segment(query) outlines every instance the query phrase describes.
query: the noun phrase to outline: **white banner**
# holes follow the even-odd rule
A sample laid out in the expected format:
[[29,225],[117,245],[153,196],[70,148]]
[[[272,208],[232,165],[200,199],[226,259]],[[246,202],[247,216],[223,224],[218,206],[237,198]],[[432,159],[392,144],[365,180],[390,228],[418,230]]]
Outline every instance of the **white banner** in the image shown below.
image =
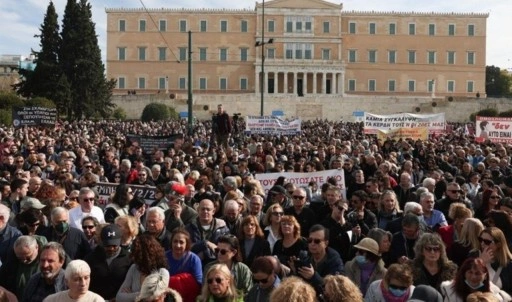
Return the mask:
[[346,198],[346,190],[344,176],[344,169],[332,169],[334,170],[329,170],[306,173],[287,172],[279,173],[270,173],[256,174],[256,179],[259,180],[264,189],[266,193],[273,187],[278,177],[282,176],[286,177],[287,181],[285,182],[294,184],[298,187],[307,187],[309,182],[313,181],[317,182],[319,188],[325,183],[327,182],[328,178],[334,177],[337,181],[338,186],[340,189],[343,197]]
[[445,113],[433,114],[416,114],[404,113],[388,115],[376,115],[371,113],[365,112],[364,119],[364,132],[367,134],[377,134],[378,130],[386,130],[402,128],[428,128],[430,134],[437,133],[441,133],[445,132],[446,121],[445,120]]
[[301,119],[296,119],[289,121],[282,120],[278,117],[274,116],[246,116],[246,132],[250,134],[287,135],[293,135],[300,134],[301,130]]
[[475,141],[480,142],[484,142],[485,140],[489,140],[495,143],[499,142],[502,143],[512,143],[512,118],[506,117],[486,117],[476,116],[476,136]]

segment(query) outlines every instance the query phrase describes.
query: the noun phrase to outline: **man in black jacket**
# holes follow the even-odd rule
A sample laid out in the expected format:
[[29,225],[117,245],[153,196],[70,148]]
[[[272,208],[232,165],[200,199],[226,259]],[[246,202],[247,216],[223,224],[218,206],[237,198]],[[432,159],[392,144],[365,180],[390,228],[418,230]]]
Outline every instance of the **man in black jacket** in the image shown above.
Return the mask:
[[90,254],[86,256],[85,260],[89,265],[91,269],[91,280],[89,289],[94,292],[100,295],[106,300],[115,299],[117,293],[123,282],[132,262],[127,251],[120,248],[121,240],[121,231],[117,225],[113,224],[103,227],[101,234],[101,242]]
[[222,147],[225,151],[228,147],[228,143],[229,135],[231,134],[233,125],[232,126],[232,121],[228,114],[224,110],[222,104],[218,104],[218,110],[217,115],[214,116],[213,121],[214,125],[213,126],[214,134],[216,135],[216,139],[218,147],[220,148]]

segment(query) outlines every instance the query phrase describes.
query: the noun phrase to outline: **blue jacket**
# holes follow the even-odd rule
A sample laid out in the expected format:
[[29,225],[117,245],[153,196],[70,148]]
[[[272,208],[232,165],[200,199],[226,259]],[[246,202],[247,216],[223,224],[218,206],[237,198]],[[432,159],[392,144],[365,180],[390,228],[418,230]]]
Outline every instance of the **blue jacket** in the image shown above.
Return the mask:
[[21,236],[22,234],[18,229],[8,224],[6,224],[6,226],[3,231],[0,232],[0,261],[3,262],[7,261],[8,256],[9,254],[12,250],[15,242],[17,238]]

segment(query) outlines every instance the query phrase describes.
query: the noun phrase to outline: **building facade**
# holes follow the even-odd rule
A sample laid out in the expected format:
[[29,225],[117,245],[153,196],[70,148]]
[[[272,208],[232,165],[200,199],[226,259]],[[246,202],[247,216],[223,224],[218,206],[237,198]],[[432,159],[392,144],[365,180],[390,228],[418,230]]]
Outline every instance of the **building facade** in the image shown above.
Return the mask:
[[[192,83],[194,94],[260,94],[262,85],[266,95],[324,96],[367,95],[447,96],[473,96],[477,93],[485,96],[486,14],[367,12],[344,12],[342,5],[318,0],[274,0],[256,4],[255,10],[208,9],[139,9],[107,8],[107,77],[117,79],[116,94],[139,93],[169,93],[186,96],[188,82],[188,56],[192,55]],[[190,30],[192,49],[187,48]]]

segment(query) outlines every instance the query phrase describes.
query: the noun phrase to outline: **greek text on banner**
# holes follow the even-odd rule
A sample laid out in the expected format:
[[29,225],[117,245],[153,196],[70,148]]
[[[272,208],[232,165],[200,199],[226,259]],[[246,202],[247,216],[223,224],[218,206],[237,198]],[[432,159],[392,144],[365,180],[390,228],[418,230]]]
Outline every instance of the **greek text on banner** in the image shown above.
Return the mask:
[[371,113],[365,112],[364,121],[364,132],[367,134],[377,134],[378,130],[386,130],[402,128],[428,128],[430,134],[435,133],[441,133],[445,132],[446,121],[445,120],[445,113],[433,114],[416,114],[404,113],[389,115],[376,115]]
[[512,118],[502,117],[486,117],[476,116],[476,136],[475,141],[480,142],[484,142],[485,140],[489,140],[494,143],[512,143]]
[[246,116],[246,132],[252,134],[284,135],[295,135],[301,133],[301,119],[296,119],[289,121],[282,120],[278,117],[274,116]]
[[421,128],[401,128],[389,130],[378,130],[377,138],[385,141],[387,138],[396,139],[394,140],[410,138],[416,140],[420,139],[426,141],[428,138],[428,129],[423,127]]

